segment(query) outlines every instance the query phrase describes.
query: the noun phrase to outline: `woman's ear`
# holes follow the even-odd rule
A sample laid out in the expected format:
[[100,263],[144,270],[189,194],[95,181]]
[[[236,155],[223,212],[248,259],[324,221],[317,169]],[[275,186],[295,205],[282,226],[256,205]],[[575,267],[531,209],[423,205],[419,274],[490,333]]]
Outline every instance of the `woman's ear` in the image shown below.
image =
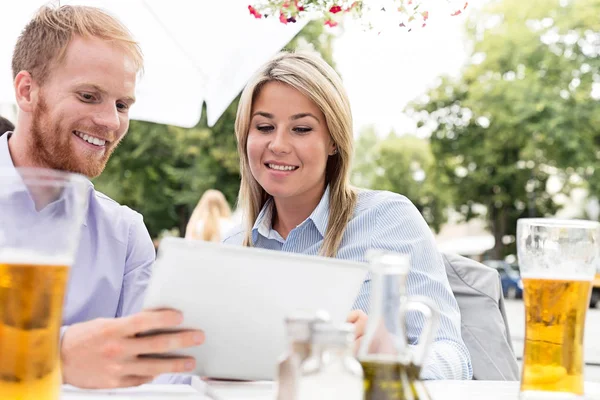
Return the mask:
[[332,142],[330,146],[329,156],[332,156],[338,153],[338,150],[336,144]]

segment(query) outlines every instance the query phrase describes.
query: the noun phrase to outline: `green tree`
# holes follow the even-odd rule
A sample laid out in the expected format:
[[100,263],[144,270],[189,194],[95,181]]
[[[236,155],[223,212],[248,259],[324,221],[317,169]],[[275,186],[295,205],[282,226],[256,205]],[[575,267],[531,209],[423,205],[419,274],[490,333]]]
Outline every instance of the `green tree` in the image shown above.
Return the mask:
[[[111,158],[104,173],[94,181],[96,188],[122,204],[129,206],[142,214],[152,237],[156,237],[164,230],[175,228],[183,235],[190,215],[198,200],[205,190],[213,188],[221,190],[232,205],[236,202],[240,182],[239,161],[234,130],[235,117],[239,100],[239,95],[232,103],[213,127],[207,125],[205,109],[202,118],[196,127],[189,129],[132,120],[128,134]],[[325,29],[323,24],[315,21],[307,24],[285,48],[289,50],[308,47],[320,52],[327,61],[332,62],[332,36]]]
[[[423,126],[433,126],[431,142],[437,168],[455,188],[454,206],[467,220],[481,214],[476,205],[483,204],[487,210],[484,215],[496,240],[495,258],[515,249],[503,247],[514,240],[517,218],[525,216],[553,216],[558,207],[554,200],[554,194],[560,191],[569,192],[572,175],[576,174],[593,181],[597,163],[600,117],[599,101],[592,89],[600,80],[599,70],[600,4],[598,0],[561,1],[557,0],[535,0],[529,1],[505,0],[490,2],[474,15],[468,27],[473,49],[470,60],[459,79],[445,78],[420,101],[410,106],[408,111],[414,114]],[[557,187],[550,189],[551,178]]]
[[392,133],[384,140],[378,139],[373,127],[368,127],[360,133],[357,147],[355,168],[353,170],[353,183],[359,186],[382,190],[387,190],[405,195],[412,201],[428,223],[437,232],[447,218],[446,211],[451,197],[450,192],[435,169],[434,158],[428,141],[411,135],[398,136]]
[[356,145],[353,163],[352,176],[352,183],[360,187],[373,188],[373,182],[375,174],[375,163],[378,156],[377,150],[377,146],[380,141],[374,126],[365,126],[360,132]]

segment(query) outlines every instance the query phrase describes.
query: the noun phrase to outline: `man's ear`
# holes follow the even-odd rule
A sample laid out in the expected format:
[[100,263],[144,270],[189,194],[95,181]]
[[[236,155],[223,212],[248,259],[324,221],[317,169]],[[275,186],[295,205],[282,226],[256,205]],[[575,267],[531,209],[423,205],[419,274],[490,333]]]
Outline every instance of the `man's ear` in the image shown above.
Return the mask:
[[23,112],[32,112],[37,101],[39,91],[39,87],[28,71],[20,71],[17,75],[14,80],[15,95],[17,104]]

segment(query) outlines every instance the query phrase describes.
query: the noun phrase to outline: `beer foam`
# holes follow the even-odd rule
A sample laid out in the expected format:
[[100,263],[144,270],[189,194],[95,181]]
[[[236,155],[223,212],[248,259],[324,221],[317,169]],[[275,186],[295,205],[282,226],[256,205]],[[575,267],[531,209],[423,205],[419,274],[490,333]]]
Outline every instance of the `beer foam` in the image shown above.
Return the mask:
[[594,279],[594,275],[590,276],[586,274],[569,271],[562,272],[550,271],[545,271],[535,271],[521,272],[521,279],[532,279],[555,280],[582,281],[591,281]]
[[28,264],[50,266],[71,266],[74,258],[63,255],[56,256],[40,254],[29,250],[11,249],[0,249],[0,264]]

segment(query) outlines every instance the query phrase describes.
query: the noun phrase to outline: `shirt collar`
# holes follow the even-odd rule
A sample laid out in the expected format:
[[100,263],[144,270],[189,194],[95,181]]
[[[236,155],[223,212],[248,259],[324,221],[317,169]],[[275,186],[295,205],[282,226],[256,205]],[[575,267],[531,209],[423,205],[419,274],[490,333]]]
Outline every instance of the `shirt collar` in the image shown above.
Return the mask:
[[[13,133],[9,131],[0,136],[0,167],[6,170],[10,174],[17,174],[17,171],[9,151],[8,142],[9,139]],[[93,192],[94,187],[91,181],[87,180],[88,184],[88,193]],[[88,215],[84,216],[84,217],[82,222],[84,226],[87,226],[87,219]],[[23,191],[27,193],[27,188],[23,185]],[[68,205],[64,205],[63,207],[68,207]]]
[[325,233],[327,229],[329,217],[330,207],[330,189],[329,185],[328,185],[318,205],[313,211],[309,217],[312,221],[322,237],[325,237]]
[[14,164],[10,155],[8,144],[8,139],[13,133],[9,131],[0,136],[0,168],[4,168],[8,170],[15,170]]
[[[272,198],[269,198],[265,203],[256,220],[252,229],[252,239],[255,244],[259,234],[267,238],[273,238],[272,225],[273,208],[274,204]],[[324,236],[328,225],[329,213],[329,197],[330,189],[328,185],[320,201],[317,206],[303,224],[310,220],[315,226],[323,238]]]

